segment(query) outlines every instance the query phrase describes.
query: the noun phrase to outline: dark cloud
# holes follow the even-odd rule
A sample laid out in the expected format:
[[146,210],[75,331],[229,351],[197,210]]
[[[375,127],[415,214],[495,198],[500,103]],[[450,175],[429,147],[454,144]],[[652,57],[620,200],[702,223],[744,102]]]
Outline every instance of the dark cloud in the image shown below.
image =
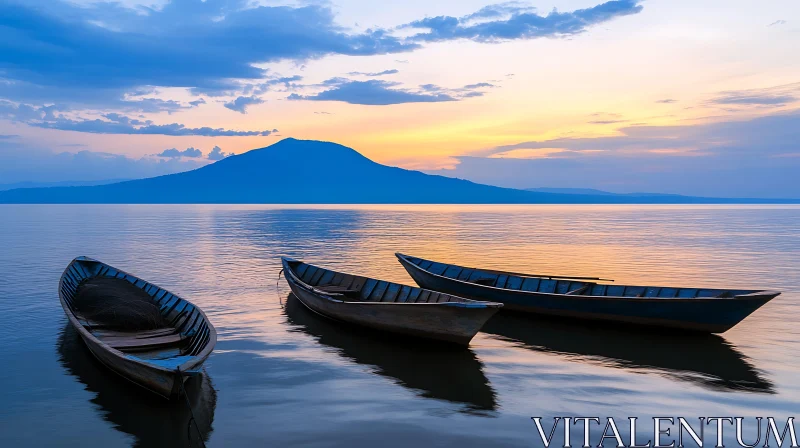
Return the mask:
[[388,75],[395,74],[399,73],[399,70],[395,69],[390,69],[377,72],[349,72],[348,75],[353,76],[361,76],[376,77]]
[[224,107],[237,112],[244,114],[246,114],[246,108],[251,105],[260,104],[264,103],[265,101],[255,96],[239,96],[234,100],[230,102],[224,103]]
[[0,140],[4,140],[15,139],[19,137],[18,135],[10,134],[0,134]]
[[[425,42],[467,39],[482,42],[496,42],[517,39],[531,39],[545,37],[571,36],[585,32],[591,26],[623,16],[639,13],[643,8],[638,0],[614,0],[589,8],[563,13],[555,10],[544,16],[533,13],[529,7],[511,4],[497,5],[484,8],[476,13],[459,18],[448,16],[437,16],[414,21],[402,27],[427,30],[410,37],[412,41]],[[486,18],[500,18],[496,20],[474,22],[474,20]]]
[[160,153],[155,155],[159,157],[170,158],[178,158],[182,157],[195,158],[200,158],[203,156],[202,151],[193,147],[190,147],[182,151],[175,149],[177,148],[166,149]]
[[[428,30],[410,37],[393,36],[392,31],[376,28],[360,32],[349,30],[335,23],[333,10],[325,4],[310,4],[302,6],[266,6],[247,0],[174,0],[156,8],[144,6],[129,7],[120,2],[100,1],[78,4],[64,0],[41,2],[6,0],[0,3],[0,36],[4,40],[0,68],[4,81],[0,86],[0,97],[28,103],[63,103],[77,109],[78,105],[100,105],[125,111],[168,111],[187,106],[153,98],[129,98],[155,93],[154,87],[190,87],[195,94],[231,95],[243,88],[242,82],[269,79],[271,74],[258,64],[289,60],[298,62],[330,55],[377,55],[407,52],[419,48],[422,42],[464,38],[479,41],[490,41],[570,35],[582,32],[592,25],[618,17],[639,12],[642,8],[636,0],[614,0],[586,9],[563,13],[554,11],[544,16],[535,15],[530,8],[512,3],[489,6],[462,18],[436,17],[415,21],[405,26]],[[259,94],[254,90],[241,95]]]
[[38,86],[57,88],[79,94],[82,89],[111,90],[118,96],[142,86],[217,88],[230,79],[263,79],[268,73],[254,64],[290,59],[298,60],[321,57],[329,54],[364,55],[395,53],[416,49],[417,43],[405,43],[380,28],[359,33],[348,33],[335,23],[333,13],[328,6],[311,5],[299,7],[281,6],[258,6],[247,0],[183,0],[168,2],[159,9],[141,7],[135,10],[119,3],[97,2],[78,6],[64,1],[55,1],[45,4],[8,0],[0,4],[0,27],[3,31],[3,56],[0,60],[0,70],[7,79],[24,82],[29,88]]
[[218,146],[214,146],[214,147],[208,155],[207,158],[209,160],[216,161],[233,155],[233,153],[227,153],[223,152],[221,148]]

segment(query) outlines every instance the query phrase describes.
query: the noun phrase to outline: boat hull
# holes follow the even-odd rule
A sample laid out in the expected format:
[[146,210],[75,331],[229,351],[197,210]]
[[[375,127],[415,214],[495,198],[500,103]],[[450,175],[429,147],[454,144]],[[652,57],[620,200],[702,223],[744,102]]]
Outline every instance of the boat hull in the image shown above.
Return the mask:
[[89,350],[96,359],[106,367],[126,379],[150,391],[169,399],[176,397],[180,392],[180,388],[177,382],[179,377],[177,373],[173,372],[166,372],[162,370],[151,368],[147,365],[124,358],[111,353],[91,338],[81,336],[81,338]]
[[[157,286],[98,261],[85,257],[78,257],[66,268],[59,283],[59,298],[70,324],[76,331],[94,357],[105,366],[122,377],[156,394],[168,399],[174,399],[181,394],[181,385],[190,377],[201,374],[202,365],[212,352],[216,342],[216,331],[202,311],[187,301]],[[124,280],[139,288],[151,296],[156,304],[164,309],[169,309],[167,317],[176,323],[181,322],[185,323],[182,327],[188,341],[188,352],[162,359],[148,359],[137,356],[137,352],[123,352],[110,346],[93,335],[75,313],[70,304],[81,282],[95,277],[106,277]]]
[[465,345],[470,341],[483,325],[499,309],[496,307],[470,307],[455,303],[451,304],[434,303],[404,304],[372,302],[355,302],[334,300],[309,289],[294,279],[291,274],[286,277],[292,291],[298,300],[311,311],[332,319],[378,330]]
[[768,293],[728,299],[710,298],[675,299],[628,297],[604,297],[556,294],[547,294],[490,287],[437,275],[423,269],[398,255],[399,260],[412,278],[420,287],[476,300],[487,300],[503,303],[505,310],[582,319],[606,321],[707,333],[724,333],[777,295],[777,293]]

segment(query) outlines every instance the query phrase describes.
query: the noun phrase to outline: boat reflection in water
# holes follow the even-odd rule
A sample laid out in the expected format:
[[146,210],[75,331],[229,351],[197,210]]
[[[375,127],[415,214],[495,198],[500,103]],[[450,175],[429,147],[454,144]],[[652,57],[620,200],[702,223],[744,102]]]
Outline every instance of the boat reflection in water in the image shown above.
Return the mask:
[[334,348],[338,354],[359,364],[374,367],[374,372],[391,379],[422,397],[443,400],[464,405],[462,412],[479,415],[486,415],[497,408],[496,395],[483,371],[483,365],[469,348],[427,341],[410,343],[408,337],[383,333],[364,328],[339,325],[334,321],[318,315],[307,309],[293,294],[289,294],[285,306],[285,313],[289,323],[296,327],[291,331],[301,331],[312,336],[321,344]]
[[103,418],[113,424],[116,429],[135,437],[134,447],[193,447],[202,446],[198,429],[206,442],[212,430],[212,425],[216,403],[216,393],[208,376],[204,373],[187,381],[184,386],[198,427],[189,427],[191,415],[184,399],[169,401],[145,390],[108,370],[94,358],[83,343],[74,328],[67,324],[58,339],[57,348],[59,360],[65,369],[85,385],[86,390],[96,395],[91,401],[101,408]]
[[624,328],[609,328],[608,324],[582,322],[578,324],[559,319],[548,319],[509,313],[498,313],[481,328],[483,332],[496,335],[531,350],[560,355],[577,361],[595,363],[609,367],[639,370],[651,370],[668,377],[693,383],[711,390],[724,391],[745,391],[775,394],[772,382],[762,376],[761,372],[752,365],[747,357],[741,353],[722,337],[710,334],[702,335],[672,334],[656,331],[634,331]]

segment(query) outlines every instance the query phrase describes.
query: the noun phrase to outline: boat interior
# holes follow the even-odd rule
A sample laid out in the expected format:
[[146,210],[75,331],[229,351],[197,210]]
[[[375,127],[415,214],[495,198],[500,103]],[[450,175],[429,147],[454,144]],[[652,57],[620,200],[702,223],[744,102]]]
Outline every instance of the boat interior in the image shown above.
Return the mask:
[[289,261],[288,264],[296,277],[309,286],[321,291],[336,295],[336,298],[346,301],[365,302],[423,303],[466,302],[474,302],[474,301],[451,295],[384,281],[332,271],[297,261]]
[[62,286],[62,294],[71,311],[85,329],[101,342],[128,355],[162,367],[175,368],[200,352],[209,341],[209,327],[202,314],[190,303],[156,286],[102,264],[73,263],[66,273]]
[[404,259],[426,271],[437,275],[470,283],[504,289],[552,294],[587,296],[619,297],[670,298],[728,298],[758,292],[757,290],[735,290],[667,287],[649,286],[634,286],[603,284],[592,281],[578,280],[567,277],[555,277],[528,275],[499,271],[471,268],[445,264],[403,255]]

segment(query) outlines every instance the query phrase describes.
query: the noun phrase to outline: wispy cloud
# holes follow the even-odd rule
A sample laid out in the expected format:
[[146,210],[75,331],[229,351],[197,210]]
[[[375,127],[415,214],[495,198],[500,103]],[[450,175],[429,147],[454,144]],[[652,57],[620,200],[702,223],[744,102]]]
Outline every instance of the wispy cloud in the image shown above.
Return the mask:
[[677,100],[673,99],[660,99],[662,100],[657,100],[656,103],[663,104],[672,104],[677,102]]
[[156,124],[151,120],[143,120],[116,113],[103,114],[100,118],[70,118],[61,113],[56,115],[57,110],[47,106],[37,107],[26,104],[16,104],[6,101],[0,100],[0,118],[23,123],[32,127],[100,134],[136,134],[182,136],[267,136],[278,131],[277,129],[256,131],[247,131],[205,127],[192,128],[180,123]]
[[768,25],[769,27],[783,25],[787,23],[787,21],[785,20],[776,20]]
[[600,125],[611,124],[624,123],[628,121],[629,120],[595,120],[587,122],[590,124],[596,124]]
[[388,75],[395,74],[399,73],[399,70],[395,69],[390,69],[377,72],[356,72],[358,71],[349,72],[348,75],[353,76],[359,76],[376,77]]
[[278,130],[249,131],[233,130],[222,128],[201,127],[193,128],[177,123],[158,125],[148,121],[141,125],[108,121],[97,119],[72,119],[60,118],[54,121],[33,123],[25,123],[32,126],[51,129],[101,134],[123,134],[146,135],[191,136],[268,136]]
[[767,88],[721,92],[707,103],[711,105],[728,106],[738,106],[745,107],[749,106],[762,107],[776,107],[800,101],[800,83],[794,83]]

